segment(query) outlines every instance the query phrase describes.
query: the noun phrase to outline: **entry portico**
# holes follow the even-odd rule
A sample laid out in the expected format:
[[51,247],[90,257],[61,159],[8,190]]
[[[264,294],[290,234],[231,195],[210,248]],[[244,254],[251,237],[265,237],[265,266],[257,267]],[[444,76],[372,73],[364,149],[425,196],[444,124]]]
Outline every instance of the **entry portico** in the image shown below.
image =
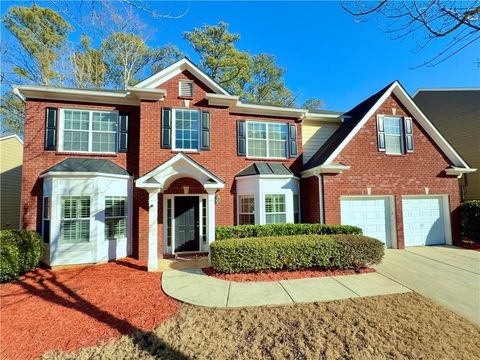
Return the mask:
[[[187,186],[184,187],[184,194],[166,195],[162,205],[164,208],[164,230],[162,236],[164,244],[164,254],[172,254],[182,251],[208,251],[210,245],[215,239],[215,193],[225,185],[223,181],[204,167],[185,154],[181,152],[134,182],[137,188],[146,190],[149,194],[149,202],[148,271],[154,271],[158,269],[158,197],[160,193],[164,193],[174,181],[184,178],[192,178],[201,185],[207,194],[190,194]],[[192,237],[198,241],[198,247],[193,248],[187,244],[190,240],[187,233],[191,233]],[[174,229],[176,216],[179,220],[176,225],[178,229]],[[205,245],[199,240],[200,234],[205,241]]]

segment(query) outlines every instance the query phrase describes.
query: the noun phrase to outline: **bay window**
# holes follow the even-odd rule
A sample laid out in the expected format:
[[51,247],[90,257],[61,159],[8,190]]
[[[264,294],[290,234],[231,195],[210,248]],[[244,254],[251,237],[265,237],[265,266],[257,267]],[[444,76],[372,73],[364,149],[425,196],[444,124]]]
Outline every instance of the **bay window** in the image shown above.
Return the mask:
[[239,203],[239,225],[251,224],[255,224],[255,214],[254,195],[240,195],[238,199]]
[[114,111],[101,111],[69,109],[62,109],[62,116],[61,151],[84,152],[98,152],[113,153],[117,151],[118,112]]
[[127,197],[117,197],[111,196],[109,197],[105,197],[105,240],[123,239],[127,237]]
[[247,156],[251,157],[270,158],[287,158],[287,124],[283,123],[251,122],[247,122]]
[[86,196],[63,196],[61,199],[61,216],[60,239],[60,243],[67,244],[85,243],[90,241],[90,197]]
[[269,194],[265,196],[265,208],[266,224],[286,223],[286,215],[285,194]]

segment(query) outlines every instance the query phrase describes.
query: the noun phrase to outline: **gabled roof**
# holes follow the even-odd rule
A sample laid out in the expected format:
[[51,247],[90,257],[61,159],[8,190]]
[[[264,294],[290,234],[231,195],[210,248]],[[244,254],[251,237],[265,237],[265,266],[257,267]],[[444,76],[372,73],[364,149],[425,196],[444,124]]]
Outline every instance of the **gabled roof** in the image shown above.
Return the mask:
[[284,164],[280,163],[256,162],[249,166],[238,173],[236,177],[252,176],[259,175],[273,175],[288,176],[293,174],[290,169],[285,166]]
[[396,95],[399,100],[407,109],[438,146],[452,162],[455,167],[459,168],[470,169],[468,165],[438,131],[416,105],[412,99],[406,92],[397,80],[390,84],[362,102],[343,115],[347,119],[312,157],[305,165],[303,174],[311,174],[314,169],[331,164],[337,156],[384,102],[392,93]]
[[184,71],[187,70],[211,89],[218,94],[229,95],[229,93],[209,76],[206,74],[186,57],[183,58],[157,73],[153,75],[134,86],[136,88],[148,88],[152,89],[157,87]]
[[15,139],[22,145],[23,145],[23,141],[18,135],[14,134],[12,135],[5,136],[0,138],[0,141],[2,141],[10,139]]
[[110,160],[104,159],[71,158],[68,158],[53,166],[48,169],[45,173],[56,173],[60,172],[77,173],[96,173],[100,174],[121,175],[129,175],[128,171],[124,169]]

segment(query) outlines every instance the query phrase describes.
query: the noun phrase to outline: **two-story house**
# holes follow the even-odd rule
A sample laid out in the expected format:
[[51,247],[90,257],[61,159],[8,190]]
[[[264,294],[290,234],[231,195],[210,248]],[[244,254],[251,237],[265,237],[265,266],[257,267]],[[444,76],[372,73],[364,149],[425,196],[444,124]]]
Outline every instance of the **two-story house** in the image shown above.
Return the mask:
[[401,248],[405,246],[452,242],[458,238],[458,218],[459,193],[457,177],[472,170],[435,129],[396,81],[346,113],[325,112],[245,103],[229,93],[185,58],[138,84],[123,91],[74,89],[32,86],[19,86],[14,90],[26,101],[25,144],[22,201],[23,227],[40,231],[46,244],[45,262],[53,266],[57,265],[101,262],[129,255],[148,260],[148,268],[155,271],[159,258],[184,253],[208,253],[210,244],[215,238],[215,227],[221,225],[308,222],[343,223],[361,226],[366,234],[382,240],[388,247]]

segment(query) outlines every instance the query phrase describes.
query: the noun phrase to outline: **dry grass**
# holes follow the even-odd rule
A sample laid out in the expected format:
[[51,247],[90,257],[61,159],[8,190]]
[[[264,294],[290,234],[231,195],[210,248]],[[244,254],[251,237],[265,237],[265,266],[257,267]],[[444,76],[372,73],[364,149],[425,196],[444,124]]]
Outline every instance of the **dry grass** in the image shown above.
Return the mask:
[[98,347],[86,348],[74,354],[62,353],[52,353],[45,355],[46,359],[238,359],[475,359],[480,353],[480,328],[417,294],[404,294],[301,305],[239,309],[208,309],[184,305],[179,313],[152,332],[138,334],[132,338],[126,336]]

